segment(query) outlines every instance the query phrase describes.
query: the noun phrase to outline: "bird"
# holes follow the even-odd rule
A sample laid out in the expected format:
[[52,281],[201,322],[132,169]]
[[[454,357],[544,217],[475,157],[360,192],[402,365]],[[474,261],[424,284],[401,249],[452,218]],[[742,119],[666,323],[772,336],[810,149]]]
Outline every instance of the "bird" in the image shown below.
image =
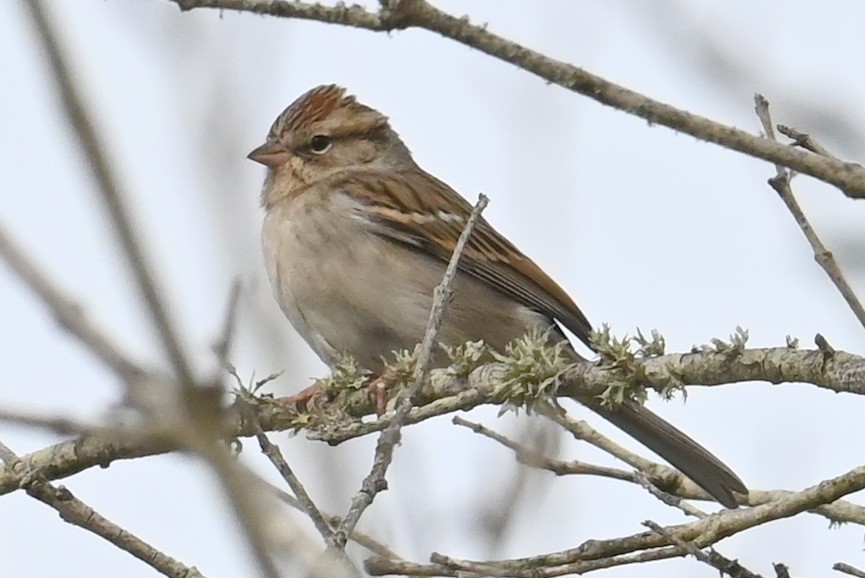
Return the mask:
[[[342,87],[334,84],[315,87],[297,98],[274,121],[265,141],[247,156],[267,168],[260,199],[265,213],[261,234],[264,259],[273,295],[288,320],[318,356],[332,369],[348,354],[367,372],[383,372],[387,353],[413,349],[423,338],[435,287],[440,281],[473,206],[450,186],[422,169],[384,114],[364,104]],[[461,257],[437,341],[452,346],[482,339],[493,350],[503,351],[508,343],[535,328],[548,332],[551,342],[566,342],[566,349],[575,362],[586,362],[568,342],[559,324],[590,347],[591,324],[572,298],[544,271],[484,219],[479,218]],[[593,396],[576,394],[577,400],[671,463],[726,508],[738,507],[737,494],[747,495],[747,487],[731,469],[700,444],[642,405],[630,400],[616,406],[605,405]],[[440,352],[432,357],[434,366],[447,365],[447,358]]]

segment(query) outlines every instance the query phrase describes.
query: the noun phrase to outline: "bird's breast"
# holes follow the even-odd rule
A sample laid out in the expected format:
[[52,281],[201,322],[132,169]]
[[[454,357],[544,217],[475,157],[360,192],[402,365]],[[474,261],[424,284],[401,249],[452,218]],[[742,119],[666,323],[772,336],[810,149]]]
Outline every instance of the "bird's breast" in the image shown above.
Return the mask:
[[[446,263],[417,249],[377,235],[373,225],[364,218],[361,204],[344,194],[317,195],[309,191],[302,196],[273,206],[265,217],[262,238],[265,260],[273,293],[288,319],[324,362],[332,367],[342,354],[351,354],[366,369],[378,370],[394,350],[411,349],[422,340],[431,307],[434,288],[443,279]],[[439,340],[452,345],[481,338],[498,350],[533,325],[549,326],[550,320],[504,296],[486,284],[462,273],[454,280],[455,294],[447,309]]]

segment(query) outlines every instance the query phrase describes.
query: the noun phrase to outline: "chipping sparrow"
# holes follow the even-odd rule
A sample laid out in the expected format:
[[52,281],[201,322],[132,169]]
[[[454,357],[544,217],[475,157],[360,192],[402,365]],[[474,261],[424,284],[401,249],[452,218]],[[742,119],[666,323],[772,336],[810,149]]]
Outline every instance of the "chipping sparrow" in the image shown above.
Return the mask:
[[[261,199],[266,212],[262,234],[263,250],[274,296],[291,323],[323,361],[332,367],[342,353],[351,354],[366,370],[383,370],[383,356],[395,350],[411,349],[422,339],[432,302],[433,288],[440,283],[448,260],[473,207],[449,186],[421,169],[382,113],[361,104],[336,85],[316,87],[297,99],[274,121],[266,142],[249,154],[249,158],[268,167]],[[454,296],[445,313],[438,340],[451,346],[481,338],[496,351],[534,326],[549,330],[553,340],[567,340],[554,321],[558,321],[586,344],[592,326],[570,297],[544,272],[484,220],[480,219],[462,256],[454,283]],[[747,494],[747,488],[729,468],[699,444],[644,407],[630,401],[612,410],[587,395],[577,399],[669,461],[726,507],[737,506],[733,492]],[[574,360],[583,360],[569,347]]]

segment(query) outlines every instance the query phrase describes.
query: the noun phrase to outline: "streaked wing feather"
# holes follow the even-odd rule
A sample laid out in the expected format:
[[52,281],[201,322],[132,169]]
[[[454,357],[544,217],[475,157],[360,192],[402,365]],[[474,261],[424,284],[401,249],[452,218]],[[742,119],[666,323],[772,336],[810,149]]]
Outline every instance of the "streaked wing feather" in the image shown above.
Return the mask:
[[[369,218],[381,224],[378,234],[423,250],[447,263],[450,258],[473,207],[449,186],[420,170],[397,172],[359,171],[341,175],[332,185],[352,195],[365,205]],[[460,270],[486,283],[529,307],[558,320],[587,345],[591,325],[570,297],[541,269],[499,233],[486,220],[480,218],[459,263]]]

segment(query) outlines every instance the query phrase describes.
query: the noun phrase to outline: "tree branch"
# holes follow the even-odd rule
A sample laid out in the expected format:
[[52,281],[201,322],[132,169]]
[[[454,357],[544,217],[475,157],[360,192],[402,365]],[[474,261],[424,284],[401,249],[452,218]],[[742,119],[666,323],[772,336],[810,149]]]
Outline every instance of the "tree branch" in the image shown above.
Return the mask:
[[846,162],[790,147],[679,109],[613,83],[573,65],[553,59],[488,31],[485,26],[472,25],[467,17],[457,17],[437,9],[424,0],[403,0],[397,13],[387,10],[370,12],[357,5],[348,7],[343,4],[332,6],[302,2],[259,0],[171,0],[184,11],[199,8],[214,8],[222,10],[234,10],[281,17],[311,20],[382,32],[414,27],[431,31],[514,65],[547,81],[581,94],[598,102],[641,118],[652,124],[662,125],[706,141],[801,172],[837,187],[850,198],[865,199],[865,168],[858,163]]
[[[204,578],[197,568],[188,566],[158,550],[138,537],[107,519],[76,497],[64,486],[55,487],[38,474],[28,479],[24,488],[28,495],[56,510],[63,520],[101,537],[110,543],[144,562],[162,574],[171,578]],[[0,441],[0,458],[7,467],[14,469],[19,462],[18,456]]]
[[[828,356],[822,351],[808,351],[786,348],[746,349],[737,354],[703,351],[687,354],[673,354],[640,360],[641,374],[649,385],[664,387],[674,375],[680,384],[719,384],[737,381],[807,382],[836,391],[865,393],[865,358],[837,351]],[[305,429],[310,437],[334,444],[382,430],[391,422],[393,414],[385,414],[372,423],[361,422],[359,418],[374,411],[366,391],[345,391],[330,402],[321,415],[301,413],[280,403],[261,398],[254,407],[238,401],[233,411],[227,412],[220,430],[225,438],[253,436],[257,433],[257,423],[266,431]],[[142,435],[139,429],[132,435],[125,435],[115,428],[107,436],[98,433],[62,443],[22,456],[16,468],[0,467],[0,495],[20,489],[26,480],[37,474],[48,480],[64,478],[91,467],[106,466],[115,460],[135,458],[183,449],[175,438]],[[421,401],[425,404],[410,411],[406,423],[414,423],[435,416],[473,408],[483,404],[501,404],[501,376],[507,374],[507,367],[500,362],[479,366],[466,376],[455,375],[445,369],[431,372],[428,386],[423,389]],[[561,387],[575,387],[598,394],[615,382],[616,377],[607,369],[583,362],[563,374]],[[836,521],[846,521],[865,525],[865,508],[841,503],[821,507],[817,512]],[[751,491],[751,504],[766,503],[788,498],[788,493]],[[649,460],[637,468],[663,476],[663,470],[655,470]],[[691,497],[686,485],[675,485],[677,491]],[[254,411],[254,418],[243,415]]]
[[[792,191],[791,183],[792,173],[780,165],[776,164],[776,176],[769,179],[768,183],[773,188],[783,201],[812,248],[815,260],[825,272],[836,287],[862,326],[865,327],[865,309],[835,261],[833,254],[827,249],[814,230]],[[769,110],[769,103],[762,95],[756,94],[755,99],[755,109],[768,139],[776,140]],[[830,156],[823,147],[817,145],[806,135],[797,132],[797,141],[808,147],[818,154],[826,157]],[[786,134],[793,134],[790,129],[785,127]]]
[[517,578],[552,577],[576,573],[583,574],[596,569],[684,555],[688,552],[675,544],[679,541],[688,542],[696,548],[703,548],[725,538],[766,522],[788,517],[833,502],[843,496],[865,488],[865,465],[790,496],[765,505],[747,509],[727,510],[690,523],[664,527],[662,533],[653,531],[605,540],[590,540],[575,548],[540,556],[494,561],[480,561],[462,560],[435,553],[431,557],[431,565],[414,564],[409,567],[403,562],[373,558],[364,565],[373,576],[394,573],[407,573],[424,576],[456,576],[458,572],[474,572],[490,576],[507,576]]

